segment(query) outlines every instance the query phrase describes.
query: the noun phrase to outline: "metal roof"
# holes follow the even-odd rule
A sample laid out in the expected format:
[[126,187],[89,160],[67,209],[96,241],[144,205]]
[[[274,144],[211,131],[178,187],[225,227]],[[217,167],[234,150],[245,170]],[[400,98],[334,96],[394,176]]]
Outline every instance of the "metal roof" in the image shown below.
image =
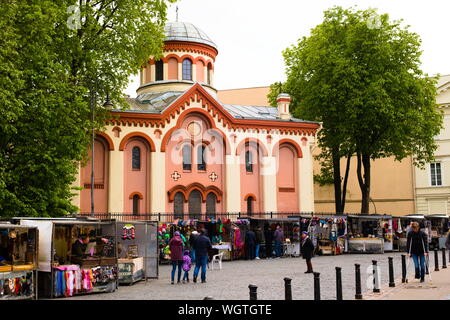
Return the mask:
[[234,118],[239,119],[267,120],[276,121],[292,122],[311,123],[319,123],[317,122],[304,120],[293,118],[285,120],[278,117],[278,109],[274,107],[266,106],[249,106],[230,104],[221,104]]
[[205,44],[214,47],[217,51],[217,46],[202,30],[195,26],[191,23],[185,22],[181,22],[175,21],[177,22],[168,22],[165,26],[165,31],[166,41],[184,41],[195,42]]
[[[125,98],[131,107],[125,110],[117,109],[113,111],[144,113],[151,113],[160,114],[191,88],[192,86],[184,91],[145,92],[139,95],[135,98]],[[270,106],[249,106],[230,104],[224,104],[216,99],[231,116],[236,119],[261,120],[302,123],[310,123],[319,124],[319,122],[303,120],[295,118],[287,119],[280,119],[278,116],[278,109]]]

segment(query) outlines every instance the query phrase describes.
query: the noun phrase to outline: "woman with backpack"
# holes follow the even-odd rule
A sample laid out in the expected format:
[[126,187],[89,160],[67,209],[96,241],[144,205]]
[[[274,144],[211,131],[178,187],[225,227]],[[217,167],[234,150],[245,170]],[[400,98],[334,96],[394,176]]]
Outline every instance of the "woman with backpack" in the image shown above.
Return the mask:
[[413,222],[411,226],[411,230],[407,236],[407,250],[409,257],[412,257],[414,262],[415,268],[415,278],[420,280],[420,282],[424,282],[425,274],[426,270],[425,261],[425,256],[428,256],[429,249],[428,242],[428,238],[426,233],[420,230],[420,226],[417,222]]

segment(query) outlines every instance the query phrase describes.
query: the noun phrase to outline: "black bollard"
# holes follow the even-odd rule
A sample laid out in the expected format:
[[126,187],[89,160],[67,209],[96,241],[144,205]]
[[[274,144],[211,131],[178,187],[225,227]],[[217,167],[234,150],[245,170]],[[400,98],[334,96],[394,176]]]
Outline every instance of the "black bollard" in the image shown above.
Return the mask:
[[373,292],[375,293],[379,293],[380,291],[378,277],[379,277],[377,265],[377,261],[376,260],[372,260],[373,266],[373,285],[374,283]]
[[356,290],[355,299],[363,299],[361,288],[361,279],[360,266],[359,264],[355,264],[355,274]]
[[206,296],[203,300],[214,300],[214,298],[210,296]]
[[284,278],[285,286],[285,300],[292,300],[292,290],[291,281],[292,279],[286,277]]
[[446,261],[446,249],[444,248],[442,248],[442,258],[443,264],[442,269],[443,269],[447,268]]
[[401,256],[402,262],[402,283],[407,283],[406,275],[407,271],[406,266],[406,257],[403,253]]
[[389,263],[389,287],[395,287],[394,275],[393,258],[394,257],[388,257]]
[[321,300],[320,295],[320,273],[316,272],[314,272],[314,300]]
[[439,265],[438,256],[438,252],[437,248],[434,249],[435,255],[435,271],[439,271]]
[[253,285],[249,285],[248,287],[249,287],[250,300],[257,300],[257,286]]
[[336,267],[336,300],[343,300],[342,295],[342,280],[341,267]]

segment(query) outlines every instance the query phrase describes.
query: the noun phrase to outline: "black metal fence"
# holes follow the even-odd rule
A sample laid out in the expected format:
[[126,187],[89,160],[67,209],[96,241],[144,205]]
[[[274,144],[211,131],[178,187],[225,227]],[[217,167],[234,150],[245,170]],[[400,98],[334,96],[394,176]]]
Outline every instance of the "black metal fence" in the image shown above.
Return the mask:
[[104,213],[94,212],[93,216],[90,212],[75,213],[74,216],[91,217],[99,219],[115,219],[119,221],[128,221],[141,220],[167,222],[172,222],[178,219],[184,220],[193,219],[201,220],[218,219],[222,220],[227,219],[234,221],[241,218],[248,218],[246,217],[259,218],[282,219],[289,218],[309,218],[313,216],[344,216],[350,214],[341,214],[322,212],[255,212],[251,213],[245,212],[224,212],[212,214],[188,214],[178,215],[171,212],[143,213],[138,214],[118,212]]

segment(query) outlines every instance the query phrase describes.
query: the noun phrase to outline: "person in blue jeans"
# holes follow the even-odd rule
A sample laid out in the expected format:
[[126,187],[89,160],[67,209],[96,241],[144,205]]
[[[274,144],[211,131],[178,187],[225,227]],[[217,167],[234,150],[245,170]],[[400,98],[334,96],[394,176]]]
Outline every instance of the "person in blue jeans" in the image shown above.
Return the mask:
[[274,233],[275,249],[276,257],[279,258],[281,257],[282,253],[282,245],[284,238],[284,234],[282,229],[280,225],[277,225],[277,228]]
[[208,260],[208,252],[212,247],[210,239],[206,235],[206,230],[201,228],[199,235],[194,243],[194,247],[196,259],[196,263],[193,278],[193,282],[196,283],[198,274],[201,267],[201,279],[202,283],[206,283],[206,272]]
[[412,257],[414,262],[415,268],[415,278],[420,280],[420,282],[424,282],[425,274],[426,273],[425,256],[427,256],[429,251],[428,238],[425,232],[421,231],[418,223],[413,221],[412,225],[412,229],[407,235],[407,249],[409,257]]

